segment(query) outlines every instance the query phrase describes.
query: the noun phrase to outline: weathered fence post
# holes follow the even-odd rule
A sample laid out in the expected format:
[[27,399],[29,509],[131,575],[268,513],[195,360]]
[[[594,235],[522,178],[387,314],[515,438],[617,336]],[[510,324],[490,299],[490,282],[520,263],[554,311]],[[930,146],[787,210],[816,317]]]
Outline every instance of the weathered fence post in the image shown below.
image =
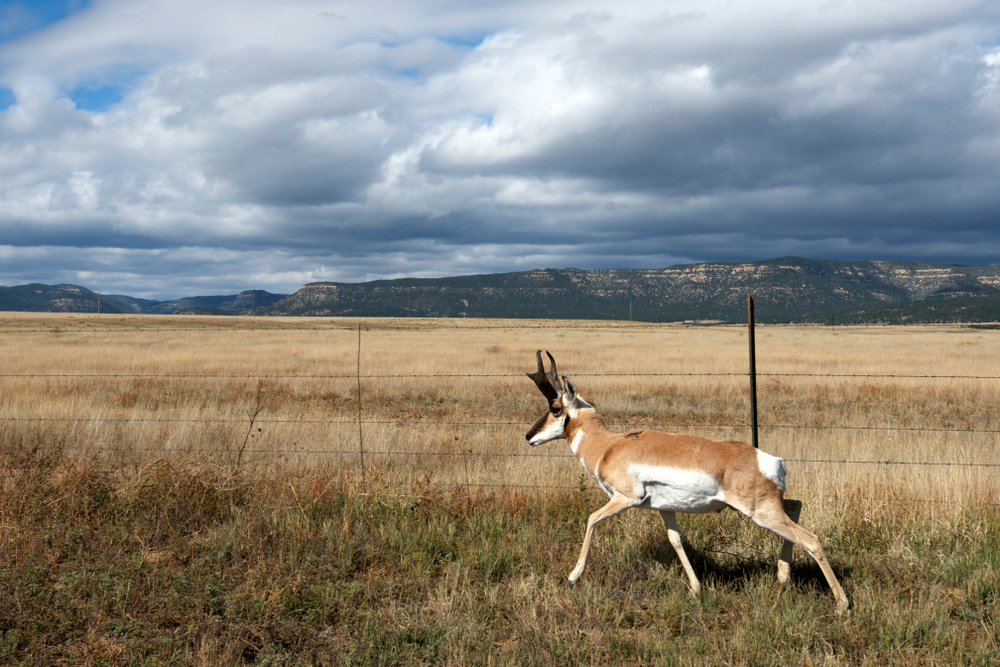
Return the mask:
[[361,376],[361,332],[362,326],[359,320],[358,329],[358,344],[357,367],[357,383],[358,405],[358,420],[359,442],[360,457],[362,480],[362,489],[366,491],[366,479],[363,442],[362,411]]
[[752,444],[755,448],[759,448],[758,437],[758,426],[757,403],[755,351],[755,330],[754,299],[752,295],[748,295],[748,322],[749,344],[749,366],[750,388],[751,420],[751,430]]

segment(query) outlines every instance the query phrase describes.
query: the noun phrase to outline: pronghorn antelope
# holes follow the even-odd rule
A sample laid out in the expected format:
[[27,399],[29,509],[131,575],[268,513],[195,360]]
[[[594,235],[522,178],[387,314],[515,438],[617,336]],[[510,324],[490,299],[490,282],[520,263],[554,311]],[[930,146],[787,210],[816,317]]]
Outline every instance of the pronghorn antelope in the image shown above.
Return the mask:
[[576,386],[568,377],[559,378],[553,356],[547,352],[552,370],[545,371],[540,349],[537,353],[538,370],[529,376],[549,401],[549,410],[525,435],[532,447],[564,437],[584,468],[610,498],[609,502],[590,516],[578,561],[568,578],[572,587],[583,573],[596,523],[632,507],[658,510],[666,526],[668,537],[689,579],[692,596],[697,594],[701,586],[685,553],[676,520],[676,512],[701,513],[732,507],[784,539],[778,565],[778,581],[785,585],[790,575],[790,559],[793,542],[808,552],[819,565],[837,601],[838,613],[846,610],[850,604],[829,563],[818,537],[796,524],[802,502],[783,498],[786,471],[782,460],[743,443],[717,441],[694,436],[645,431],[617,434],[610,432],[594,407],[579,394]]

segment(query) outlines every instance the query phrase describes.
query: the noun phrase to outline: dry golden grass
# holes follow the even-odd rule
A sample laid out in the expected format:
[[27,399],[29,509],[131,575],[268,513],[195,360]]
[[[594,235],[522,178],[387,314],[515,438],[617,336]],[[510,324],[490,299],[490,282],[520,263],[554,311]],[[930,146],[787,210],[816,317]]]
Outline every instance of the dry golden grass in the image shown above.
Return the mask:
[[[788,589],[774,581],[778,539],[734,512],[683,518],[681,526],[704,590],[693,600],[655,513],[626,513],[600,529],[586,577],[573,591],[564,587],[588,515],[602,500],[562,443],[529,449],[522,435],[546,407],[530,379],[535,349],[549,349],[615,428],[662,428],[728,438],[748,439],[747,340],[745,329],[579,322],[362,321],[360,367],[367,493],[359,493],[357,320],[37,315],[0,316],[0,600],[0,662],[30,665],[73,664],[587,664],[878,665],[947,664],[991,665],[998,647],[997,580],[1000,533],[996,504],[997,424],[1000,331],[957,328],[760,328],[757,335],[762,448],[789,459],[789,495],[806,501],[803,524],[819,533],[854,606],[851,616],[837,616],[819,569],[799,550]],[[564,486],[586,490],[493,489],[504,484]]]
[[[552,350],[561,372],[572,377],[614,428],[646,427],[748,441],[747,335],[744,328],[589,322],[170,317],[6,313],[0,320],[0,349],[6,364],[0,390],[0,444],[10,457],[38,446],[64,448],[124,474],[160,457],[179,455],[232,464],[243,448],[242,462],[263,472],[278,465],[283,474],[361,477],[357,393],[359,322],[363,442],[368,476],[396,483],[579,486],[581,470],[563,445],[527,448],[522,434],[546,407],[525,373],[533,370],[535,349]],[[835,512],[846,497],[917,501],[916,506],[994,500],[999,450],[996,441],[1000,368],[1000,331],[945,327],[758,327],[757,357],[762,449],[789,459],[790,495]],[[247,437],[259,397],[262,407]]]

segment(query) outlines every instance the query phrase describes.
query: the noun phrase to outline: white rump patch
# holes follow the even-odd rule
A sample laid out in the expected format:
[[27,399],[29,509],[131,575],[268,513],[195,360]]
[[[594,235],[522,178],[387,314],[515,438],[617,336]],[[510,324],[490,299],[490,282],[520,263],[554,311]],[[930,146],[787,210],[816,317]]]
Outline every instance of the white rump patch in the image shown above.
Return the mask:
[[653,509],[692,513],[700,513],[720,510],[726,506],[723,492],[715,479],[702,471],[643,465],[634,465],[629,467],[629,472],[635,484],[634,494],[643,500],[639,507]]
[[786,483],[785,478],[786,474],[786,470],[782,459],[771,455],[757,449],[758,466],[762,475],[772,481],[779,487],[783,493],[786,489]]

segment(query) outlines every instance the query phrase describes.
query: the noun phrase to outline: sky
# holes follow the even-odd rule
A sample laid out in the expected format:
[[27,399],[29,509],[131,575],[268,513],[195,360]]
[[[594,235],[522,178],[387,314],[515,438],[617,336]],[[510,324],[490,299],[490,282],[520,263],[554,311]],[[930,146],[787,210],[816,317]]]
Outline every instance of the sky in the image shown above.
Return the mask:
[[1000,262],[1000,4],[993,0],[595,0],[274,0],[0,0],[0,285],[70,283],[109,293],[164,299],[256,289],[289,294],[308,282],[461,275],[553,268],[658,268],[690,262],[763,260],[788,255],[827,259],[877,259],[979,264]]

